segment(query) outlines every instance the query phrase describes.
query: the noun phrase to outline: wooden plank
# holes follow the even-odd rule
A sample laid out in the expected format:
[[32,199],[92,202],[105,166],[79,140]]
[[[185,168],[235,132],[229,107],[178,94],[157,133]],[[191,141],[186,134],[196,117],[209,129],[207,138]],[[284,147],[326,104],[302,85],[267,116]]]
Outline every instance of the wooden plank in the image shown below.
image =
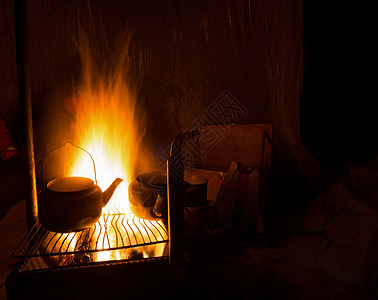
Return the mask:
[[253,166],[257,168],[263,167],[269,173],[270,169],[271,155],[271,145],[264,136],[266,133],[271,139],[272,131],[272,124],[243,124],[241,125],[209,125],[200,127],[199,145],[201,158],[201,168],[211,168],[227,170],[230,165],[231,161],[239,162],[246,166]]

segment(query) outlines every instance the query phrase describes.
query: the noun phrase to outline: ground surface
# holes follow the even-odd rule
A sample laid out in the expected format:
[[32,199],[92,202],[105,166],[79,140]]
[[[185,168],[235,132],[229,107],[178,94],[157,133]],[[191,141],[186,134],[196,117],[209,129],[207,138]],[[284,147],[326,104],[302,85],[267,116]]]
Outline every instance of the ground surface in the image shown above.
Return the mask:
[[[378,202],[378,186],[378,159],[363,165],[350,165],[336,172],[329,171],[326,175],[327,187],[323,195],[318,196],[302,209],[277,215],[267,216],[269,231],[264,235],[239,235],[227,230],[206,240],[204,253],[190,263],[185,288],[190,298],[209,299],[228,299],[232,298],[247,299],[378,299]],[[6,299],[4,280],[17,261],[11,257],[12,252],[26,233],[26,222],[24,204],[22,200],[7,212],[0,222],[0,299]],[[0,195],[10,195],[21,185],[17,176],[9,180],[2,180],[0,186]]]

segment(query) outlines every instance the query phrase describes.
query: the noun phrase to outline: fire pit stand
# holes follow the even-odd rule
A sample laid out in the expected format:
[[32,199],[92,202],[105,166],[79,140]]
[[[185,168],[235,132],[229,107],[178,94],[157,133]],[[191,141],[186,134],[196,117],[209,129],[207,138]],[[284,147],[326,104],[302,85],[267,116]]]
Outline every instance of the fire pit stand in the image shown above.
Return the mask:
[[[22,259],[18,265],[6,279],[6,287],[8,300],[19,299],[66,299],[70,297],[76,299],[112,299],[116,297],[137,297],[142,299],[150,297],[167,299],[182,294],[182,278],[173,272],[168,249],[168,237],[167,224],[145,220],[141,220],[132,214],[117,213],[102,216],[98,222],[90,228],[79,232],[65,233],[57,233],[49,231],[37,223],[14,251],[14,256]],[[197,220],[184,208],[183,233],[182,240],[187,241],[199,234],[198,230],[193,230],[193,223]],[[163,256],[154,257],[149,251],[157,246],[164,247]],[[178,266],[183,268],[183,262],[179,263],[173,262],[174,271]],[[149,258],[144,258],[145,253],[150,254]],[[143,234],[144,240],[139,239]]]
[[[166,283],[170,281],[168,257],[165,249],[162,256],[152,257],[151,251],[157,246],[166,248],[168,233],[166,227],[160,223],[142,220],[131,214],[119,214],[103,215],[99,221],[92,227],[79,232],[65,233],[57,233],[49,231],[37,223],[23,240],[14,252],[14,256],[22,258],[18,266],[6,279],[7,294],[8,300],[17,299],[65,299],[69,298],[96,299],[105,299],[126,296],[141,297],[154,296],[156,292],[164,296],[168,292]],[[143,258],[147,254],[151,257]],[[146,290],[146,284],[150,287]]]
[[154,222],[137,218],[134,214],[119,213],[117,214],[104,214],[98,222],[90,228],[78,232],[64,233],[58,233],[49,231],[37,222],[33,228],[14,251],[13,256],[17,258],[29,258],[40,257],[45,259],[49,256],[50,268],[53,261],[55,266],[60,266],[69,265],[73,260],[80,264],[100,261],[106,258],[107,261],[123,259],[143,258],[143,255],[151,256],[148,252],[152,251],[152,245],[162,244],[165,249],[168,241],[168,233],[166,228],[162,222]]

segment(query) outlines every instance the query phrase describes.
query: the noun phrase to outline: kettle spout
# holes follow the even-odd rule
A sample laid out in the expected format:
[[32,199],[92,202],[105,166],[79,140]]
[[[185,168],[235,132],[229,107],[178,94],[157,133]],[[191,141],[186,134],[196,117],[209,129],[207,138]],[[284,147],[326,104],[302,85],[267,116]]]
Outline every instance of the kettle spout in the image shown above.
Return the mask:
[[103,193],[103,198],[102,203],[103,201],[103,207],[108,203],[112,196],[114,192],[117,187],[123,180],[124,179],[118,178],[113,181],[113,182]]

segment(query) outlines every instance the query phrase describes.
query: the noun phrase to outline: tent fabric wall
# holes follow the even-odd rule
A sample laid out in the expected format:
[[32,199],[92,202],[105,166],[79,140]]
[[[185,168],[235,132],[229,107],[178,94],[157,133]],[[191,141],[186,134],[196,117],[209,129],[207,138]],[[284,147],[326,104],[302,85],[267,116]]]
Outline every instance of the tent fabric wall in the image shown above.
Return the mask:
[[13,13],[13,2],[8,0],[6,1],[1,1],[0,6],[0,85],[0,118],[4,120],[11,134],[15,136],[19,135],[18,118],[18,109],[17,86],[17,73],[16,66],[15,43]]
[[[309,182],[316,183],[319,166],[302,144],[300,133],[300,95],[303,66],[302,0],[282,1],[244,0],[170,1],[110,1],[100,0],[76,1],[30,0],[28,4],[28,14],[33,110],[35,126],[36,151],[42,154],[57,145],[53,138],[58,130],[70,121],[63,107],[63,99],[73,93],[72,82],[80,71],[78,51],[75,43],[81,29],[86,31],[94,58],[100,65],[107,59],[108,51],[125,31],[129,33],[128,61],[133,80],[130,84],[137,84],[139,88],[139,101],[147,115],[145,143],[152,156],[157,156],[166,149],[175,135],[193,127],[199,119],[210,124],[220,122],[209,118],[208,110],[227,90],[246,111],[234,123],[273,123],[273,138],[277,156],[276,165],[283,172],[303,172]],[[9,71],[0,73],[1,117],[10,115],[11,123],[18,117],[13,112],[17,106],[17,98],[12,27],[12,1],[6,0],[1,5],[1,42],[1,68]]]

